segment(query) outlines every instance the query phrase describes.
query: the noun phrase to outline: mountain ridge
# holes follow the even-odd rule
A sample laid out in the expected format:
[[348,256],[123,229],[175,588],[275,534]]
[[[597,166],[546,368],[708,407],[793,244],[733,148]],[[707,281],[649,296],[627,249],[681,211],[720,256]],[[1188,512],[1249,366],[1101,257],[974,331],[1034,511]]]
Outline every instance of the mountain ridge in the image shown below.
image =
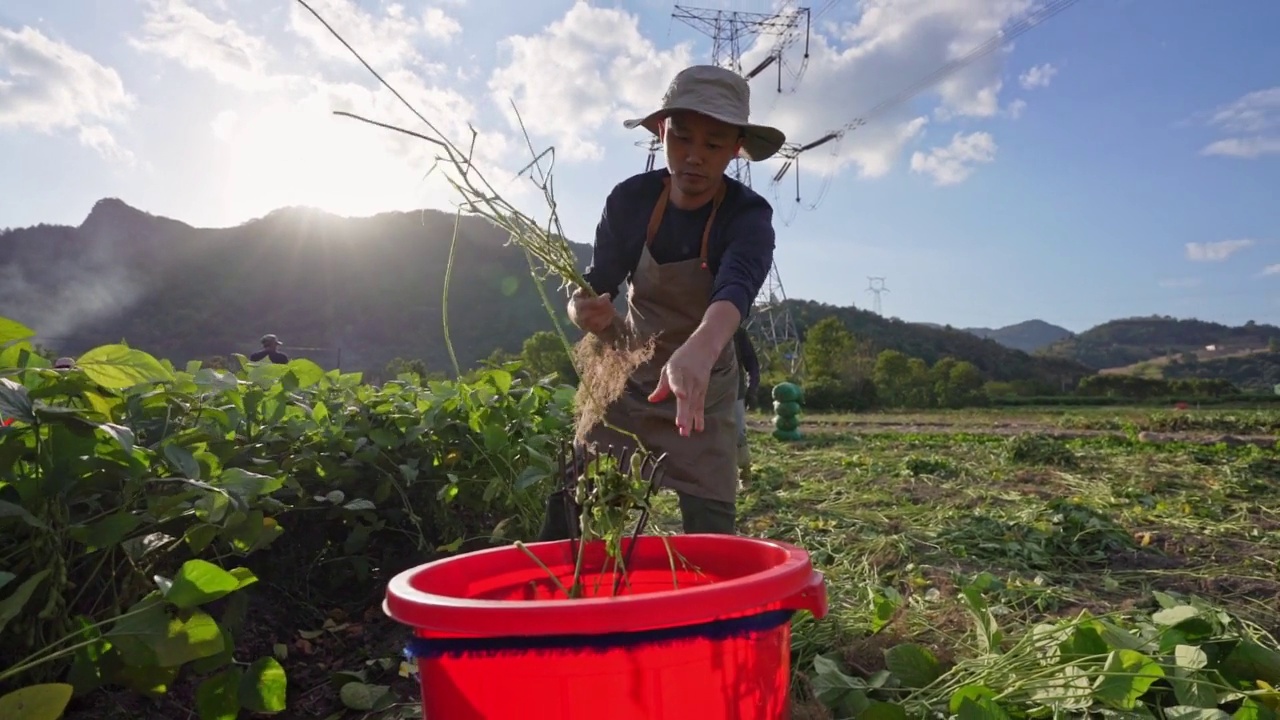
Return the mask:
[[[454,226],[454,214],[428,209],[346,217],[306,206],[283,207],[229,227],[203,228],[142,210],[115,196],[96,201],[79,226],[39,224],[0,232],[0,313],[35,328],[41,342],[67,355],[123,338],[133,345],[178,362],[256,350],[258,337],[268,332],[279,334],[291,356],[307,356],[329,365],[375,371],[394,358],[423,359],[431,370],[450,371],[452,362],[444,340],[443,290]],[[949,353],[972,361],[991,378],[1021,375],[1056,384],[1088,372],[1099,351],[1091,340],[1107,323],[1077,335],[1039,319],[1000,328],[949,329],[933,323],[909,323],[860,310],[794,299],[788,301],[800,331],[831,314],[879,348],[892,348],[931,360]],[[459,224],[448,301],[450,334],[459,365],[469,367],[498,351],[517,354],[526,337],[554,327],[534,287],[525,255],[507,244],[507,234],[484,218],[464,215]],[[557,280],[543,282],[560,326],[575,340],[578,332],[567,322]],[[1224,342],[1234,331],[1219,324],[1169,319],[1168,329],[1188,321]],[[1111,334],[1105,342],[1130,349],[1117,357],[1137,356],[1132,339]],[[570,242],[581,267],[589,263],[591,245]],[[1160,327],[1142,330],[1159,345]],[[1271,331],[1245,332],[1255,340]]]

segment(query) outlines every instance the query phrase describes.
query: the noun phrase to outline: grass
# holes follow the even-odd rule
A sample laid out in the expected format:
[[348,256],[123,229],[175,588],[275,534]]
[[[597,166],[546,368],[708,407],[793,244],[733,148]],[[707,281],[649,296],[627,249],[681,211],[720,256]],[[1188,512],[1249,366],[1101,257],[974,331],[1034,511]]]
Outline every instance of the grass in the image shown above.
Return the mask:
[[[1198,595],[1274,636],[1280,635],[1280,457],[1272,447],[1181,442],[1148,443],[1123,434],[1060,439],[1037,431],[1060,426],[1063,419],[1019,411],[1000,413],[955,412],[897,416],[906,422],[859,433],[859,418],[819,418],[846,424],[817,425],[806,417],[800,443],[778,443],[758,424],[751,433],[754,466],[740,500],[740,532],[804,546],[827,578],[830,614],[819,622],[804,614],[794,624],[796,719],[839,718],[814,698],[814,668],[820,657],[836,659],[853,676],[869,678],[886,667],[885,650],[906,642],[919,643],[945,664],[979,655],[972,617],[960,589],[978,579],[986,586],[991,612],[1006,638],[1016,638],[1044,620],[1130,609],[1155,610],[1153,591]],[[264,578],[250,611],[263,651],[283,654],[291,679],[288,718],[403,720],[419,717],[416,683],[400,675],[399,652],[405,633],[380,613],[381,586],[362,588],[361,597],[326,600],[312,588],[323,586],[324,567],[308,567],[291,577]],[[381,699],[366,710],[345,709],[332,689],[334,679],[353,673]],[[654,523],[665,531],[679,531],[675,497],[665,492],[658,499]],[[1105,413],[1070,416],[1150,422],[1151,413],[1110,409]],[[1018,423],[1024,433],[1005,435],[981,430],[977,421]],[[405,555],[384,560],[387,573],[422,561]],[[153,716],[132,708],[128,717],[188,717],[171,706]],[[913,431],[926,417],[950,428]]]

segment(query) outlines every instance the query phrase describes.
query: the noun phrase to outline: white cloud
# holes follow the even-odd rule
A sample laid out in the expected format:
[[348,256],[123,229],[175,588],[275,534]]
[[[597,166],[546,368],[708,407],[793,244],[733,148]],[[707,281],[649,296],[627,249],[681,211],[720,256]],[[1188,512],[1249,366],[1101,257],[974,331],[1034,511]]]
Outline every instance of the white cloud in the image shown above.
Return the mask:
[[595,135],[603,128],[617,129],[623,119],[643,115],[655,108],[673,75],[683,67],[694,63],[688,42],[662,52],[640,34],[636,16],[623,10],[592,7],[584,2],[576,2],[565,15],[536,35],[508,37],[503,43],[510,54],[510,63],[495,69],[488,83],[494,101],[508,116],[513,128],[518,127],[509,103],[514,102],[529,133],[548,134],[556,146],[557,157],[567,160],[588,160],[601,158],[603,150]]
[[976,163],[988,163],[994,160],[997,147],[991,135],[985,132],[976,132],[966,135],[957,132],[948,146],[932,148],[928,154],[917,151],[911,156],[910,165],[913,172],[923,173],[932,177],[936,185],[943,186],[957,184],[968,178],[973,172]]
[[1261,275],[1271,275],[1280,274],[1280,264],[1272,264],[1265,267],[1262,271]]
[[[376,15],[364,9],[355,0],[309,0],[308,4],[379,72],[395,68],[414,67],[431,74],[443,73],[443,66],[429,63],[419,51],[417,43],[421,39],[446,40],[462,31],[460,24],[441,10],[430,7],[418,15],[409,14],[399,3],[387,4],[383,14]],[[311,48],[325,58],[338,61],[344,68],[354,62],[351,55],[307,9],[297,2],[289,2],[289,30],[309,42]]]
[[1211,261],[1221,261],[1240,251],[1257,244],[1255,240],[1249,239],[1234,239],[1214,242],[1201,243],[1197,242],[1189,242],[1185,244],[1186,255],[1189,260],[1202,262]]
[[[984,43],[1031,7],[1032,0],[866,0],[852,19],[828,20],[832,13],[814,25],[806,71],[797,86],[791,79],[799,64],[799,44],[788,54],[783,72],[784,94],[776,92],[776,71],[771,67],[753,81],[753,119],[780,126],[794,144],[808,144],[834,131]],[[637,33],[635,14],[579,2],[561,19],[536,34],[509,38],[510,61],[495,71],[489,85],[502,107],[513,94],[531,131],[554,138],[559,156],[592,159],[602,155],[602,132],[618,133],[620,119],[655,106],[672,75],[682,67],[708,58],[691,56],[687,43],[660,50]],[[1025,105],[1020,103],[1002,111],[999,100],[1005,52],[997,51],[980,58],[924,91],[911,102],[893,103],[861,126],[804,155],[805,171],[829,174],[851,165],[864,177],[882,177],[898,163],[906,146],[919,138],[931,115],[940,123],[956,117],[993,118],[1004,112],[1016,117]],[[749,69],[767,58],[777,38],[764,35],[743,51],[742,66]],[[676,24],[670,34],[675,40],[706,43],[695,29]],[[642,142],[644,135],[636,130],[634,139]]]
[[1218,108],[1209,117],[1208,122],[1229,136],[1206,145],[1201,151],[1201,155],[1214,155],[1249,159],[1269,154],[1280,154],[1280,86],[1248,93],[1232,103]]
[[1059,70],[1049,62],[1041,65],[1031,67],[1027,70],[1019,77],[1019,81],[1022,87],[1027,90],[1049,86],[1053,78]]
[[126,112],[134,107],[135,99],[125,89],[119,74],[83,52],[50,38],[37,29],[27,26],[18,31],[0,26],[0,129],[32,129],[41,132],[76,130],[79,141],[109,159],[132,163],[133,155],[119,146],[113,134],[103,123],[122,120]]
[[219,82],[247,89],[264,88],[272,84],[267,74],[267,65],[272,56],[270,47],[265,40],[246,31],[233,20],[216,21],[184,0],[147,0],[140,37],[129,38],[129,42],[137,49],[177,61],[189,69],[207,72]]

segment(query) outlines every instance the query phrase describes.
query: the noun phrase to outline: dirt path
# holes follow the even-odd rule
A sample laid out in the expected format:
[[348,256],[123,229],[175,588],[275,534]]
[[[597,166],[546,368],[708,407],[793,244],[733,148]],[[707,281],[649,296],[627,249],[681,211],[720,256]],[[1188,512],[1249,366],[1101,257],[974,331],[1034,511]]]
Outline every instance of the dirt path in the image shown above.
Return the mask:
[[[1119,431],[1091,429],[1066,429],[1034,422],[955,423],[925,421],[913,423],[869,419],[863,420],[838,420],[816,418],[801,420],[800,431],[827,434],[900,434],[912,433],[941,435],[963,433],[1009,436],[1030,433],[1066,440],[1084,438],[1128,438],[1127,434]],[[1230,445],[1250,444],[1265,448],[1274,448],[1280,437],[1272,435],[1236,435],[1206,432],[1162,432],[1143,431],[1138,434],[1138,439],[1143,442],[1160,443],[1178,442],[1208,445],[1223,443]],[[748,419],[749,428],[763,432],[769,432],[773,427],[768,420]]]

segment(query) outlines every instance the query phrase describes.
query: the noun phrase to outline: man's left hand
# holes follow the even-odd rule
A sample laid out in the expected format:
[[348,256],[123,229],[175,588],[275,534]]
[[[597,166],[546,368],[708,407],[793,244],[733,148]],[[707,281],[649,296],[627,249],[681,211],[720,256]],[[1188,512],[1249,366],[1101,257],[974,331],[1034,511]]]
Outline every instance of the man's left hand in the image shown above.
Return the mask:
[[704,406],[712,368],[718,355],[697,342],[687,342],[674,352],[664,367],[657,386],[649,398],[650,402],[660,402],[674,393],[677,403],[676,424],[681,436],[688,436],[693,432],[700,432],[705,428]]

